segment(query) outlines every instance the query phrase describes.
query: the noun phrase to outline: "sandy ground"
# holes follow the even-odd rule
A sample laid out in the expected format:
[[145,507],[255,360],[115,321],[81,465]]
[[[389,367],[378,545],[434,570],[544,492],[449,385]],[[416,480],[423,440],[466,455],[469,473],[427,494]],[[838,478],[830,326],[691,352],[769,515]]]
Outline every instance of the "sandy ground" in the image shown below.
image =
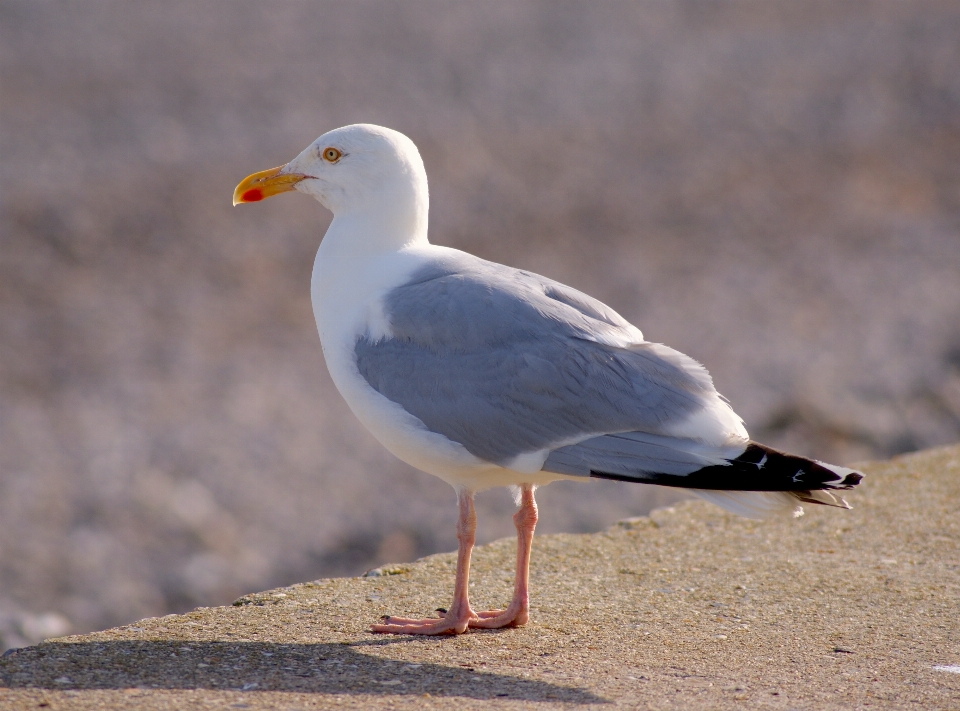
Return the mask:
[[[756,522],[734,517],[696,500],[625,521],[597,535],[549,535],[536,539],[533,564],[533,620],[524,628],[440,638],[376,636],[364,629],[382,614],[424,614],[447,602],[455,562],[453,554],[434,555],[409,565],[385,566],[376,577],[326,579],[245,596],[229,607],[201,608],[184,615],[153,618],[95,634],[63,638],[11,653],[0,661],[0,703],[5,709],[330,708],[449,708],[453,700],[458,708],[847,709],[960,709],[960,516],[960,447],[949,447],[864,466],[868,479],[851,496],[852,512],[815,507],[799,520]],[[513,542],[506,538],[476,551],[472,591],[477,605],[502,605],[509,597]]]

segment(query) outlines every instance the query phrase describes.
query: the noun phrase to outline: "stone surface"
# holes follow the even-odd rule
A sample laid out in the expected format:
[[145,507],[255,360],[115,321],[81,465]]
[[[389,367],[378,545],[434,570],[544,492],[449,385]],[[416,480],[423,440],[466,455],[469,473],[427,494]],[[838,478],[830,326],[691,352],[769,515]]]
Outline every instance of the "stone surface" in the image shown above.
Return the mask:
[[[450,708],[577,708],[736,709],[960,708],[960,638],[960,516],[960,445],[866,465],[867,479],[850,497],[851,512],[812,506],[802,519],[754,523],[694,500],[621,523],[598,535],[548,535],[534,541],[532,622],[525,628],[441,638],[375,636],[365,627],[386,613],[422,615],[448,602],[455,563],[453,554],[435,555],[404,566],[383,566],[370,577],[320,580],[243,597],[231,607],[203,608],[88,635],[66,637],[17,651],[0,660],[0,708],[145,709],[202,708]],[[476,550],[472,592],[478,606],[502,605],[509,599],[514,541],[502,540]]]

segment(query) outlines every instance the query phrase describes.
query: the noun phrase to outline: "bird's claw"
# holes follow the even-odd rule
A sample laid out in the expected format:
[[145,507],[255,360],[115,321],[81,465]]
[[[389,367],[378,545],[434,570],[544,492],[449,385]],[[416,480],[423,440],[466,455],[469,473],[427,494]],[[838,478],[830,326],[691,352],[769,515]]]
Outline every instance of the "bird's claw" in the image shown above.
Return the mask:
[[528,607],[514,604],[504,610],[490,610],[477,613],[469,609],[463,614],[451,615],[446,608],[436,608],[436,612],[440,614],[439,618],[427,618],[423,619],[395,617],[388,615],[381,616],[384,624],[371,626],[371,632],[378,633],[425,635],[460,634],[471,628],[478,629],[494,629],[523,626],[528,620]]

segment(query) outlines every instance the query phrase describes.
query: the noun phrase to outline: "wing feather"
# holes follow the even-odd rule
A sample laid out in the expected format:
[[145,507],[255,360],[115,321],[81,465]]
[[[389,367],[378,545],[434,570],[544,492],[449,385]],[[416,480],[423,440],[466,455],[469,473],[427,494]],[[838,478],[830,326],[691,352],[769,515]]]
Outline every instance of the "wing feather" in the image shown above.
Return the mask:
[[603,303],[548,279],[464,255],[462,259],[431,266],[414,275],[410,282],[386,294],[383,305],[393,336],[379,339],[359,337],[354,349],[358,371],[373,388],[420,419],[429,429],[463,445],[471,454],[504,466],[518,456],[602,434],[637,430],[667,436],[672,428],[719,399],[708,373],[697,361],[667,347],[638,340],[641,333]]

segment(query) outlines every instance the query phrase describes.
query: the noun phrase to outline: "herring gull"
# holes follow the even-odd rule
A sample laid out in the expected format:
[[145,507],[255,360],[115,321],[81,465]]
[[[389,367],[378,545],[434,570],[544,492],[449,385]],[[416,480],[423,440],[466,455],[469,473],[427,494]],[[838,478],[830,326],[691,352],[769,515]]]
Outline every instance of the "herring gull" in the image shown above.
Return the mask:
[[[457,492],[459,550],[453,603],[435,619],[388,618],[370,628],[377,633],[454,634],[473,629],[524,625],[528,619],[528,568],[537,513],[534,488],[556,480],[597,478],[682,487],[732,512],[757,518],[780,512],[801,514],[800,502],[849,507],[829,491],[854,487],[863,476],[855,470],[789,455],[750,440],[741,419],[716,390],[706,368],[681,352],[644,340],[641,331],[603,303],[559,282],[428,242],[428,180],[416,145],[403,134],[382,127],[360,123],[327,132],[286,165],[249,176],[236,187],[233,204],[255,202],[292,189],[312,196],[335,215],[318,249],[312,277],[312,301],[325,360],[334,383],[356,416],[387,449],[404,461],[451,484]],[[497,486],[517,487],[520,507],[515,515],[518,548],[514,596],[507,609],[475,612],[468,601],[468,577],[476,525],[473,494]]]

